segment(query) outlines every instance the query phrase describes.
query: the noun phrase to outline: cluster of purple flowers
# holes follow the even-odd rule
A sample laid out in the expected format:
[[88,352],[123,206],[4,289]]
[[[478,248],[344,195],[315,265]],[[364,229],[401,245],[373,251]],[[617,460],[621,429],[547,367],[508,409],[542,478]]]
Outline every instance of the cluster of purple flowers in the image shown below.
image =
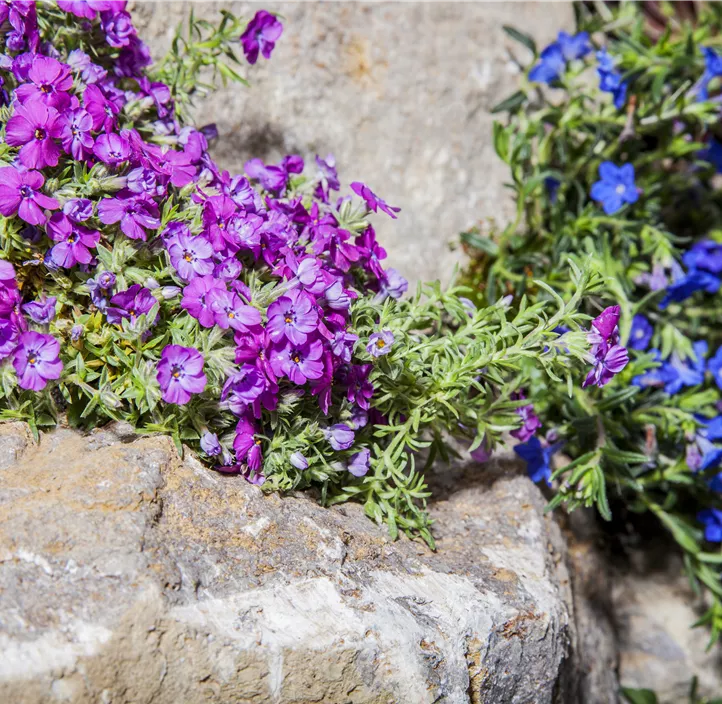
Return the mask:
[[[354,361],[358,337],[349,331],[349,307],[360,289],[381,297],[400,297],[408,286],[398,272],[384,270],[381,263],[386,256],[370,224],[358,235],[346,230],[335,215],[345,199],[332,203],[332,193],[340,188],[333,157],[315,159],[319,171],[312,204],[288,190],[292,176],[305,170],[302,158],[291,154],[274,166],[255,159],[245,165],[246,176],[221,171],[209,155],[205,131],[179,124],[168,86],[150,81],[143,70],[150,62],[147,48],[138,38],[123,2],[91,0],[59,1],[59,8],[99,27],[109,45],[118,51],[110,70],[79,49],[71,51],[65,64],[38,42],[34,3],[9,2],[11,23],[21,33],[10,48],[19,53],[0,57],[11,113],[6,126],[6,143],[17,149],[14,163],[0,172],[0,214],[27,222],[29,240],[47,245],[43,263],[50,271],[73,272],[83,282],[94,309],[102,312],[108,325],[134,325],[144,315],[151,326],[158,324],[161,303],[172,316],[186,311],[203,328],[218,328],[234,341],[236,369],[223,384],[220,404],[238,418],[232,455],[209,430],[201,442],[207,455],[221,458],[224,471],[240,471],[256,482],[262,477],[263,413],[274,411],[287,391],[315,396],[324,414],[329,414],[333,392],[350,407],[355,425],[331,425],[327,437],[334,451],[351,450],[356,430],[364,424],[374,390],[369,378],[373,363]],[[43,326],[55,312],[43,301],[23,307],[12,267],[3,264],[0,286],[0,357],[13,357],[20,387],[37,390],[60,376],[59,343],[49,335],[29,330],[22,311]],[[101,243],[111,244],[121,238],[152,245],[173,269],[176,286],[161,287],[150,282],[119,288],[120,273],[101,267],[96,250]],[[203,355],[196,349],[170,343],[161,350],[156,376],[164,402],[184,405],[207,387]],[[112,183],[110,196],[60,198],[43,192],[49,170],[70,163],[103,167]],[[283,28],[274,16],[260,10],[240,39],[249,62],[269,56]],[[186,189],[199,216],[192,226],[189,218],[162,219],[163,205],[179,189]],[[270,305],[255,300],[241,272],[255,268],[276,284]],[[164,139],[157,140],[128,123],[124,112],[129,103],[155,112],[154,133]],[[380,210],[394,218],[397,211],[358,181],[350,186],[372,212]],[[388,354],[395,342],[389,329],[371,335],[365,349],[372,359]],[[369,470],[369,452],[363,450],[348,456],[348,470],[359,477]],[[71,334],[77,341],[83,328],[75,325]]]

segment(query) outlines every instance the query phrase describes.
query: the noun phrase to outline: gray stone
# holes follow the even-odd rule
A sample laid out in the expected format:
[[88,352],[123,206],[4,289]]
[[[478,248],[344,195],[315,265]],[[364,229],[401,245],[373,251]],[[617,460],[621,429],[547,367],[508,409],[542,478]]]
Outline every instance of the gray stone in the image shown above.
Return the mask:
[[[189,456],[180,461],[167,437],[129,437],[127,428],[115,426],[85,436],[62,428],[31,444],[23,424],[1,425],[3,442],[18,448],[19,460],[0,474],[0,701],[21,704],[70,701],[126,703],[265,702],[449,702],[577,702],[578,684],[591,668],[576,653],[577,631],[565,545],[554,519],[543,515],[544,500],[538,489],[509,462],[499,461],[488,466],[456,465],[441,475],[432,508],[439,551],[405,538],[390,543],[385,530],[369,521],[358,504],[323,509],[309,495],[268,496],[239,478],[214,474]],[[612,701],[610,691],[591,701]]]
[[[261,60],[247,71],[252,87],[229,86],[204,99],[196,111],[198,123],[216,122],[221,136],[213,153],[221,165],[239,173],[246,159],[257,156],[276,163],[285,153],[298,153],[307,158],[335,154],[344,186],[357,179],[365,182],[390,203],[403,208],[396,222],[381,214],[374,221],[380,240],[389,252],[389,261],[412,281],[441,279],[448,281],[462,253],[448,249],[461,231],[478,221],[506,223],[515,212],[504,183],[509,181],[507,168],[493,153],[491,107],[514,91],[518,76],[508,51],[527,63],[528,51],[505,36],[501,26],[507,23],[532,34],[541,47],[553,39],[559,29],[573,28],[571,3],[514,2],[510,3],[348,2],[344,3],[281,2],[262,5],[284,15],[284,33],[270,61]],[[188,3],[135,3],[134,17],[155,58],[163,55],[170,44],[175,26],[189,12]],[[194,4],[195,15],[214,20],[222,6],[249,18],[261,5],[206,2]]]

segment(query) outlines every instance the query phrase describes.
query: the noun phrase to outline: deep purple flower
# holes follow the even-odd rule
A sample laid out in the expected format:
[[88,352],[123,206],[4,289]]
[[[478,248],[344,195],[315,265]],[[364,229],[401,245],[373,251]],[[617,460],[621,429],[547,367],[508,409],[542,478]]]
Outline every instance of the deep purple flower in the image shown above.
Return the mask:
[[106,40],[111,47],[118,48],[128,46],[135,35],[135,32],[130,15],[124,11],[119,11],[115,8],[111,11],[101,12],[101,24],[102,28],[105,33]]
[[274,48],[283,31],[283,26],[274,16],[264,10],[260,10],[249,23],[240,38],[245,56],[250,64],[255,64],[260,52],[264,58],[269,59]]
[[167,403],[182,405],[188,402],[193,394],[201,393],[205,388],[207,379],[203,371],[204,360],[202,354],[195,349],[175,345],[168,345],[163,350],[157,366],[157,379],[160,385],[162,398]]
[[348,450],[354,443],[355,435],[354,431],[346,424],[335,424],[329,428],[322,430],[326,439],[335,451]]
[[357,335],[343,331],[337,331],[331,343],[331,350],[334,356],[338,357],[343,363],[350,363],[354,347],[359,338]]
[[119,0],[58,0],[58,5],[62,10],[73,14],[78,17],[89,19],[94,19],[99,11],[112,11],[123,7],[125,3]]
[[128,172],[126,183],[128,190],[136,194],[143,195],[147,195],[153,197],[165,194],[166,188],[158,180],[156,172],[149,168],[141,167],[137,167]]
[[243,364],[238,371],[229,376],[222,389],[221,400],[225,402],[230,410],[236,415],[240,416],[244,414],[248,407],[261,396],[266,389],[267,383],[266,379],[255,365],[249,364]]
[[77,223],[83,222],[92,217],[94,207],[92,201],[85,199],[72,199],[65,202],[63,206],[63,213],[72,220]]
[[261,448],[262,440],[256,437],[258,431],[254,423],[246,418],[241,418],[236,427],[236,435],[234,439],[233,445],[236,455],[236,459],[240,462],[245,460],[251,470],[255,472],[260,470],[262,462],[262,457]]
[[93,148],[93,152],[98,159],[107,164],[114,166],[126,161],[130,158],[132,152],[130,143],[124,135],[111,132],[108,134],[103,134],[98,137]]
[[95,85],[88,85],[82,97],[85,108],[91,115],[93,119],[93,129],[97,131],[101,129],[107,133],[113,132],[116,121],[116,115],[119,113],[120,109],[115,103],[108,99],[100,88]]
[[297,451],[292,454],[289,459],[291,464],[297,469],[302,470],[302,471],[308,468],[309,464],[307,459],[302,453]]
[[127,319],[134,323],[140,315],[148,314],[156,303],[156,299],[148,289],[140,286],[139,284],[134,284],[124,291],[117,293],[111,298],[109,306],[106,313],[108,322],[115,324],[120,323],[122,319]]
[[60,207],[57,200],[39,192],[45,182],[42,174],[36,171],[20,171],[13,167],[0,167],[0,213],[8,218],[16,214],[24,221],[32,225],[42,225],[48,220],[42,209],[55,210]]
[[369,337],[369,341],[366,347],[368,353],[377,358],[389,353],[395,340],[393,333],[389,330],[381,330],[383,331],[372,333]]
[[0,360],[3,360],[12,355],[16,348],[20,331],[17,325],[11,319],[0,318]]
[[353,475],[357,477],[362,477],[366,475],[370,468],[370,449],[365,448],[352,456],[347,466],[348,471]]
[[200,439],[200,446],[204,453],[209,456],[216,456],[222,454],[222,447],[219,442],[217,434],[205,430]]
[[24,104],[32,100],[37,100],[43,103],[48,107],[64,110],[70,103],[70,97],[67,91],[71,89],[73,82],[70,67],[50,57],[41,55],[35,55],[28,71],[27,78],[28,82],[21,85],[16,89],[16,97]]
[[[542,427],[542,422],[536,414],[532,404],[528,404],[516,408],[516,412],[520,417],[522,421],[522,426],[509,434],[523,443],[527,442],[532,437],[538,429]],[[524,399],[525,396],[523,392],[514,393],[512,397],[517,400]]]
[[401,212],[399,207],[390,206],[383,200],[379,197],[364,184],[360,182],[353,182],[349,185],[356,194],[364,199],[369,209],[374,212],[380,209],[394,219],[398,216],[394,213]]
[[96,247],[100,239],[100,233],[86,228],[73,222],[63,213],[56,213],[51,218],[48,225],[48,234],[57,244],[51,250],[50,257],[58,266],[67,268],[75,266],[78,262],[88,265],[92,260],[91,249]]
[[599,170],[600,180],[594,183],[591,190],[591,198],[601,202],[605,214],[612,215],[621,209],[625,203],[633,204],[638,200],[639,192],[636,186],[634,166],[628,163],[618,167],[610,161],[600,163]]
[[716,509],[707,509],[698,513],[697,518],[699,522],[703,524],[705,528],[704,532],[705,540],[716,543],[722,542],[722,510]]
[[629,361],[627,349],[619,345],[615,345],[610,347],[606,345],[600,345],[595,357],[593,366],[582,385],[582,388],[593,385],[600,387],[605,385],[617,374],[622,371]]
[[225,290],[225,283],[216,279],[211,275],[195,277],[184,289],[181,306],[204,327],[212,327],[215,323],[215,314],[211,307],[212,298],[209,294],[213,291],[218,290]]
[[147,200],[141,197],[120,197],[116,198],[103,198],[98,205],[98,218],[105,224],[120,223],[120,229],[125,235],[132,239],[146,240],[146,233],[144,228],[157,229],[160,225],[160,221],[157,216],[157,207],[152,200]]
[[209,241],[202,235],[193,236],[187,228],[183,230],[166,242],[171,263],[184,281],[189,281],[197,276],[207,275],[213,272],[214,264],[212,259],[213,253],[213,248]]
[[588,342],[593,345],[601,344],[614,345],[619,341],[619,334],[618,325],[621,313],[621,309],[619,305],[608,307],[598,316],[592,321],[592,328],[587,335]]
[[295,345],[301,345],[306,342],[308,336],[318,327],[318,315],[315,309],[313,298],[308,294],[297,289],[293,289],[270,305],[267,312],[268,320],[266,328],[270,337],[274,342],[278,342],[286,338]]
[[631,330],[628,343],[629,347],[640,351],[644,350],[649,346],[654,332],[654,328],[647,318],[640,314],[638,314],[633,317]]
[[39,324],[48,324],[55,318],[55,310],[57,301],[57,297],[48,297],[43,300],[37,301],[32,301],[23,305],[21,310],[35,322]]
[[317,380],[323,376],[324,368],[322,359],[323,353],[323,344],[318,340],[309,340],[302,344],[295,345],[288,341],[283,344],[273,348],[270,355],[271,368],[276,376],[287,376],[294,384],[303,385],[309,380]]
[[211,308],[215,316],[215,321],[218,326],[223,329],[231,328],[238,331],[246,331],[250,328],[261,325],[261,313],[252,306],[244,304],[242,300],[237,294],[219,288],[214,290],[209,294],[211,298]]
[[256,180],[267,190],[273,192],[279,192],[285,189],[288,179],[288,174],[281,166],[271,165],[265,165],[263,161],[257,157],[245,163],[244,170],[251,178]]
[[14,114],[8,121],[6,127],[6,141],[10,146],[21,146],[18,156],[20,163],[28,169],[41,169],[47,166],[57,166],[61,152],[60,147],[54,142],[54,138],[60,138],[63,130],[63,124],[57,111],[34,98],[23,105],[17,105]]
[[38,391],[44,388],[49,380],[54,380],[59,378],[62,372],[63,366],[59,358],[60,344],[50,335],[29,331],[22,333],[19,337],[18,345],[15,351],[13,363],[18,379],[18,384],[21,388]]

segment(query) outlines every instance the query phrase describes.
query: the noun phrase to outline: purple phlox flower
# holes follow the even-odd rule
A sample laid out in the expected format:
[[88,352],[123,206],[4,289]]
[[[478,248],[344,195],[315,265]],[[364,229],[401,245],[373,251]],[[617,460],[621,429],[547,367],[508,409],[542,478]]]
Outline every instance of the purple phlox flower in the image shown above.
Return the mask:
[[331,350],[334,356],[338,358],[345,363],[350,363],[354,347],[359,338],[357,335],[342,330],[336,332],[331,343]]
[[90,250],[96,247],[100,239],[100,233],[74,223],[64,213],[56,213],[50,219],[48,226],[48,234],[57,243],[50,252],[50,257],[57,266],[69,268],[78,263],[87,264],[91,262],[93,257]]
[[600,83],[599,87],[601,91],[612,93],[614,106],[619,110],[625,105],[628,83],[622,80],[622,74],[615,69],[616,61],[604,50],[599,50],[596,55],[599,64],[597,70],[600,79]]
[[74,49],[68,54],[67,63],[73,71],[80,74],[80,78],[88,85],[102,81],[107,76],[107,71],[100,66],[92,62],[91,57],[80,49]]
[[326,302],[329,307],[334,310],[348,310],[351,302],[351,295],[343,286],[340,280],[338,279],[323,290],[323,295]]
[[698,521],[704,525],[704,531],[705,541],[717,543],[722,542],[722,510],[711,508],[699,512],[697,516]]
[[261,439],[257,437],[258,431],[254,423],[247,418],[241,418],[236,427],[236,433],[233,444],[234,450],[236,454],[236,459],[240,462],[245,460],[251,470],[258,472],[261,468],[262,462]]
[[340,451],[349,449],[353,444],[355,437],[354,431],[347,424],[336,424],[323,431],[324,436],[335,451]]
[[370,468],[370,451],[367,447],[351,456],[350,460],[347,465],[348,472],[357,477],[362,477],[366,475]]
[[42,174],[36,171],[20,171],[13,167],[0,167],[0,213],[6,217],[10,217],[16,214],[23,220],[32,225],[40,225],[46,222],[47,218],[42,209],[55,210],[60,207],[57,201],[39,191],[45,182]]
[[645,350],[649,345],[654,333],[654,329],[652,325],[646,317],[640,314],[636,314],[633,318],[628,344],[629,347],[636,350]]
[[73,82],[70,67],[49,56],[35,55],[28,71],[27,78],[28,82],[18,86],[15,92],[21,103],[26,103],[32,100],[38,100],[47,106],[63,111],[70,103],[70,96],[67,91],[71,89]]
[[599,170],[600,180],[594,183],[591,190],[591,197],[601,203],[605,214],[610,215],[615,213],[621,209],[625,203],[633,204],[638,200],[639,192],[636,186],[634,166],[628,163],[618,167],[610,161],[600,163]]
[[231,328],[238,331],[246,331],[251,328],[260,326],[262,321],[260,312],[252,306],[244,304],[242,300],[237,294],[219,288],[213,290],[209,293],[211,309],[215,315],[215,321],[218,326],[223,329]]
[[14,266],[8,261],[0,259],[0,285],[7,286],[15,286],[16,284],[15,278],[16,274]]
[[93,130],[102,130],[107,133],[111,133],[115,128],[116,116],[121,109],[115,103],[107,98],[99,86],[93,85],[86,86],[83,96],[83,101],[85,109],[89,112],[93,120]]
[[266,389],[267,382],[264,376],[256,366],[246,363],[241,366],[239,370],[227,378],[222,390],[221,399],[233,413],[239,416],[243,415],[249,406],[260,397]]
[[144,150],[150,166],[154,171],[167,177],[174,186],[181,188],[191,182],[196,174],[196,167],[191,163],[192,159],[191,155],[181,151],[177,151],[167,146],[162,147],[145,144]]
[[385,272],[386,278],[381,280],[381,287],[380,296],[383,298],[390,297],[394,299],[399,299],[405,294],[408,289],[408,281],[394,268],[390,268]]
[[266,328],[272,341],[279,342],[285,337],[294,345],[301,345],[305,343],[309,335],[317,329],[318,323],[318,315],[315,308],[314,299],[308,294],[297,289],[293,289],[270,305],[267,312],[268,320]]
[[98,216],[101,222],[108,224],[120,223],[120,229],[128,238],[146,240],[147,236],[144,228],[154,230],[160,226],[160,221],[157,216],[158,212],[156,204],[151,200],[140,197],[120,197],[116,198],[103,198],[98,205]]
[[236,233],[228,231],[231,219],[237,212],[237,205],[227,196],[210,196],[205,202],[203,213],[203,225],[215,251],[220,252],[226,249],[228,243],[234,243]]
[[13,365],[17,374],[19,386],[24,389],[38,391],[44,388],[49,380],[54,380],[60,378],[63,366],[59,358],[60,344],[50,335],[27,331],[20,334],[13,360]]
[[323,376],[324,366],[322,359],[323,353],[323,344],[318,340],[308,340],[303,343],[297,344],[287,341],[282,345],[274,346],[270,355],[271,368],[276,376],[286,376],[295,384],[300,386],[305,384],[308,380],[317,380]]
[[127,12],[115,10],[111,11],[101,12],[101,26],[105,34],[106,40],[111,47],[118,48],[127,46],[131,43],[131,39],[135,37],[135,32],[130,15]]
[[57,297],[43,297],[41,300],[28,302],[22,306],[22,311],[38,324],[48,324],[55,318],[55,310],[57,301]]
[[248,213],[252,213],[258,211],[261,204],[259,195],[251,185],[247,178],[239,175],[235,176],[231,179],[227,172],[223,172],[227,179],[223,181],[223,187],[224,193],[230,197],[238,206],[242,208]]
[[551,457],[561,448],[562,442],[545,447],[537,437],[532,437],[528,442],[514,446],[514,452],[527,463],[527,472],[532,481],[537,483],[543,480],[550,484],[550,480],[552,472],[551,465]]
[[289,265],[294,272],[297,279],[306,290],[316,294],[321,293],[325,285],[321,261],[313,257],[305,257],[296,263],[295,257]]
[[664,391],[671,395],[675,395],[685,387],[696,386],[703,383],[706,369],[706,358],[708,350],[707,341],[698,341],[693,344],[693,357],[683,360],[675,353],[664,363],[659,371],[659,375],[664,384]]
[[213,273],[214,276],[228,282],[235,282],[238,278],[243,268],[242,263],[234,256],[226,258],[214,268]]
[[106,312],[108,322],[115,324],[120,323],[122,319],[128,319],[133,323],[142,315],[148,314],[156,303],[156,299],[148,289],[140,286],[139,284],[134,284],[124,291],[117,293],[111,298],[109,306]]
[[328,253],[334,265],[344,272],[349,270],[352,262],[358,261],[362,255],[361,250],[353,244],[347,241],[351,238],[351,233],[336,226],[336,222],[328,215],[313,228],[313,242],[314,250],[317,254]]
[[387,252],[376,240],[376,236],[373,228],[370,224],[363,233],[356,238],[355,244],[359,248],[362,258],[366,259],[365,266],[375,277],[381,281],[385,280],[387,275],[380,262],[387,257]]
[[76,324],[72,326],[70,336],[72,341],[76,342],[81,339],[84,333],[85,329],[82,324]]
[[283,25],[271,14],[264,10],[260,10],[248,24],[240,39],[247,61],[251,64],[255,64],[258,58],[259,51],[264,58],[269,59],[277,41],[281,37],[283,30]]
[[114,166],[126,161],[130,158],[132,152],[130,143],[126,137],[121,134],[112,132],[108,134],[103,134],[98,137],[94,146],[93,152],[98,159],[107,164]]
[[297,451],[290,456],[289,460],[292,465],[297,469],[302,471],[308,468],[309,464],[305,456],[301,452]]
[[718,275],[722,273],[722,244],[709,239],[705,239],[697,242],[683,255],[683,262],[690,270],[703,270]]
[[197,276],[184,288],[181,305],[192,317],[196,318],[203,327],[213,327],[215,323],[215,314],[211,307],[212,297],[210,293],[216,290],[226,290],[224,282],[217,280],[211,275]]
[[561,74],[566,69],[566,63],[564,55],[558,42],[554,42],[545,48],[540,55],[540,61],[529,71],[529,80],[533,82],[550,84],[554,81],[558,80]]
[[716,293],[720,287],[720,279],[712,273],[697,269],[691,269],[688,273],[677,276],[672,284],[668,285],[664,298],[660,301],[659,306],[660,310],[664,310],[673,302],[681,302],[687,299],[698,291],[704,291],[707,293]]
[[218,456],[223,452],[217,434],[205,430],[200,439],[200,447],[205,454],[209,456]]
[[32,99],[22,105],[17,105],[14,114],[8,121],[6,127],[6,143],[12,146],[21,146],[18,155],[20,163],[28,169],[42,168],[58,165],[61,149],[53,140],[62,136],[63,125],[58,112],[53,108],[46,105],[37,99]]
[[369,337],[369,341],[366,347],[367,352],[372,356],[377,358],[390,352],[392,346],[395,340],[393,333],[389,330],[381,330],[383,331],[372,333]]
[[1,10],[0,14],[1,24],[8,20],[13,31],[8,32],[5,37],[5,45],[10,51],[17,52],[24,48],[27,40],[27,46],[32,53],[36,52],[39,44],[39,35],[35,3],[15,0],[11,2],[5,2],[0,5]]
[[285,190],[288,179],[288,173],[282,166],[272,165],[266,165],[260,158],[255,158],[245,163],[244,170],[249,177],[258,181],[265,190],[276,193]]
[[151,197],[164,195],[166,191],[166,186],[159,182],[157,175],[152,169],[143,167],[137,167],[129,171],[126,179],[127,189],[134,193],[141,195],[146,195]]
[[0,360],[4,360],[13,354],[17,346],[18,338],[20,331],[18,327],[14,321],[9,319],[0,318]]
[[182,280],[189,281],[197,276],[212,274],[214,266],[213,259],[213,248],[210,242],[202,235],[193,236],[186,227],[185,231],[180,232],[167,241],[167,247],[171,263],[178,273]]
[[350,185],[352,191],[365,200],[367,206],[371,211],[375,212],[379,209],[394,219],[397,217],[395,213],[400,212],[400,208],[389,205],[364,184],[360,182],[352,182]]
[[627,349],[619,345],[610,346],[606,344],[595,345],[593,352],[594,358],[593,366],[582,385],[582,389],[592,385],[600,387],[606,385],[617,374],[625,368],[629,360]]
[[707,100],[709,97],[709,84],[715,78],[722,76],[722,58],[714,49],[707,47],[702,47],[702,51],[705,61],[705,69],[699,84],[699,100]]
[[109,11],[122,9],[126,4],[118,0],[58,0],[58,6],[64,11],[75,15],[75,16],[87,19],[94,19],[99,11]]
[[370,400],[374,394],[374,389],[368,378],[372,368],[370,363],[365,365],[351,365],[344,380],[347,390],[347,400],[351,403],[355,403],[364,410],[368,411],[370,407]]
[[[542,427],[542,422],[536,414],[531,403],[526,405],[517,407],[515,411],[522,420],[522,426],[516,430],[512,431],[510,435],[523,443],[527,442],[535,433],[538,429]],[[524,392],[517,392],[511,396],[515,400],[520,400],[525,398]]]
[[77,223],[84,222],[93,216],[94,207],[92,201],[85,199],[72,199],[65,202],[62,209],[64,214],[73,221]]
[[339,191],[340,187],[334,155],[329,154],[325,160],[316,155],[315,159],[317,167],[319,168],[319,182],[316,189],[315,194],[320,200],[327,203],[330,190]]
[[193,394],[201,393],[205,388],[207,379],[203,371],[204,359],[201,353],[195,349],[176,345],[167,345],[163,350],[157,366],[157,379],[160,385],[162,398],[167,403],[182,405],[188,402]]

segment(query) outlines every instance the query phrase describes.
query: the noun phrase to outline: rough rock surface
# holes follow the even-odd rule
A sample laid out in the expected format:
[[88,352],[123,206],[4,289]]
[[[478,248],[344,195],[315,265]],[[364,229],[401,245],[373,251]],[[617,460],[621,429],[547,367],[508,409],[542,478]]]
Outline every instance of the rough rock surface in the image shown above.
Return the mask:
[[[574,646],[578,639],[563,540],[554,520],[543,515],[544,500],[537,488],[504,463],[447,474],[432,508],[439,549],[434,554],[423,545],[403,538],[391,544],[384,531],[367,520],[357,504],[324,510],[308,496],[270,497],[240,479],[212,474],[190,457],[180,461],[167,437],[137,437],[120,425],[84,436],[66,429],[47,434],[36,446],[22,423],[0,425],[0,701],[24,704],[45,702],[132,703],[222,702],[429,703],[575,702],[592,663],[581,662]],[[613,693],[597,689],[591,702],[613,701]]]
[[[221,136],[213,153],[222,165],[238,172],[247,158],[259,157],[275,162],[285,153],[298,153],[307,158],[334,153],[343,185],[359,179],[402,210],[397,222],[380,215],[375,221],[380,240],[389,252],[389,261],[411,280],[449,279],[461,253],[449,251],[448,243],[477,220],[505,222],[514,212],[504,183],[509,180],[506,168],[493,152],[491,107],[514,91],[517,74],[508,52],[525,62],[530,59],[525,49],[505,36],[501,26],[507,23],[532,34],[540,47],[554,38],[558,30],[573,28],[571,3],[357,2],[269,2],[263,4],[206,2],[193,4],[197,16],[215,20],[219,7],[228,7],[246,18],[261,7],[283,14],[285,31],[270,61],[262,61],[248,69],[251,88],[232,85],[204,99],[196,112],[199,124],[216,122]],[[188,14],[189,4],[137,2],[133,11],[141,34],[158,58],[169,48],[175,26]]]

